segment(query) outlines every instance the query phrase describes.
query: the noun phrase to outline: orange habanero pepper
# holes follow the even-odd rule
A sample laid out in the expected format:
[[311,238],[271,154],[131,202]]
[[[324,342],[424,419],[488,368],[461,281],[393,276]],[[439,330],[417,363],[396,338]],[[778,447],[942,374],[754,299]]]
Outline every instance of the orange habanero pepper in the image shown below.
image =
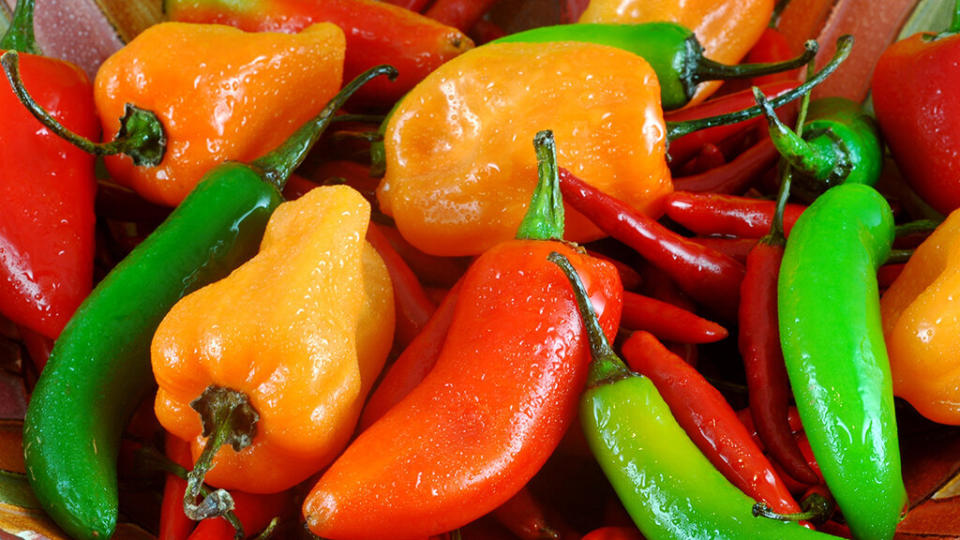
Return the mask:
[[960,426],[960,365],[957,361],[960,331],[960,209],[953,212],[916,250],[901,273],[881,298],[881,313],[893,379],[894,393],[910,402],[922,415],[936,422]]
[[[512,238],[523,217],[537,180],[535,156],[529,150],[529,140],[547,126],[556,133],[558,162],[593,185],[645,213],[659,215],[661,198],[673,190],[665,157],[667,133],[660,106],[660,89],[655,73],[643,58],[620,49],[585,42],[492,43],[469,51],[441,66],[410,92],[393,111],[385,131],[386,173],[377,194],[382,211],[393,217],[403,237],[420,250],[435,255],[473,255]],[[583,243],[604,235],[579,213],[567,209],[567,239]]]
[[[692,30],[704,48],[706,57],[719,62],[729,64],[737,63],[749,52],[768,26],[774,8],[775,0],[592,0],[579,19],[583,23],[640,23],[666,21],[680,24]],[[719,80],[702,83],[691,101],[691,106],[699,103],[714,93],[721,83]]]
[[200,410],[211,403],[190,401],[218,386],[246,397],[259,419],[245,449],[211,448],[217,453],[205,481],[217,487],[260,493],[277,492],[298,483],[333,460],[351,436],[365,396],[379,372],[392,343],[394,319],[392,288],[386,265],[363,237],[369,223],[370,205],[358,192],[344,185],[315,188],[298,200],[280,204],[269,222],[258,254],[224,279],[192,293],[177,303],[160,324],[151,346],[153,368],[159,387],[154,409],[162,425],[173,434],[190,442],[199,470],[204,446],[200,417],[187,406]]
[[328,23],[314,25],[295,35],[275,33],[247,33],[227,26],[178,23],[163,23],[152,26],[101,64],[95,79],[95,100],[105,135],[118,133],[126,103],[156,113],[166,133],[167,150],[157,166],[138,166],[126,155],[106,156],[106,165],[115,181],[132,188],[149,201],[176,206],[211,168],[229,159],[249,162],[279,145],[311,118],[318,114],[341,87],[346,41],[340,28]]

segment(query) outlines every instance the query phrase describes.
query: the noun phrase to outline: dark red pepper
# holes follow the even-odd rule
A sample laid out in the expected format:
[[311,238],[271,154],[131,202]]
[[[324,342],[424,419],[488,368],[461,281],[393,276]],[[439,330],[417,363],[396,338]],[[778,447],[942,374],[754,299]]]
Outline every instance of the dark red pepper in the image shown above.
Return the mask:
[[726,338],[728,334],[727,330],[714,322],[702,318],[691,312],[668,303],[647,296],[625,291],[623,309],[621,317],[621,326],[631,330],[643,330],[651,333],[661,339],[675,342],[696,344],[714,342]]
[[[694,233],[702,235],[729,235],[744,238],[759,238],[769,233],[777,202],[723,194],[676,191],[664,198],[665,214],[671,219]],[[784,211],[783,222],[784,232],[788,235],[791,228],[806,206],[798,204],[787,204]]]
[[435,0],[433,4],[426,10],[425,15],[448,26],[456,28],[466,32],[495,4],[497,0]]
[[764,136],[761,140],[729,162],[704,172],[690,176],[673,178],[673,185],[676,190],[691,192],[708,192],[728,194],[742,193],[756,181],[762,173],[774,166],[781,156],[768,136]]

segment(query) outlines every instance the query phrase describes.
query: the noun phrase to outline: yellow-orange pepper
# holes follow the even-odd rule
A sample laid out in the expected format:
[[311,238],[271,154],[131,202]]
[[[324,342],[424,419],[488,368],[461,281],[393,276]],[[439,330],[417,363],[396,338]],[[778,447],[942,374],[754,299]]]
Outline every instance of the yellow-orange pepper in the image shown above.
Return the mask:
[[[659,215],[661,198],[673,189],[665,158],[666,130],[660,106],[660,89],[655,73],[645,60],[624,50],[590,43],[494,43],[467,52],[440,67],[412,90],[395,109],[385,131],[386,174],[377,193],[382,211],[392,216],[404,237],[421,250],[436,255],[473,255],[514,237],[537,182],[537,160],[530,142],[538,131],[550,128],[555,134],[559,165],[639,210]],[[583,243],[603,235],[580,214],[567,209],[566,238]]]
[[286,140],[297,128],[319,113],[341,86],[346,41],[340,28],[330,23],[312,25],[298,34],[248,33],[227,26],[178,23],[162,23],[150,27],[104,62],[95,77],[95,99],[105,138],[117,134],[126,103],[154,112],[160,119],[167,136],[167,151],[158,166],[138,166],[126,155],[109,156],[104,159],[114,181],[131,187],[150,201],[172,206],[178,204],[208,170],[226,160],[253,161]]
[[960,296],[960,210],[953,212],[916,250],[903,270],[881,299],[881,312],[893,379],[894,393],[910,402],[922,415],[934,421],[947,424],[960,425]]
[[[678,23],[692,30],[703,47],[707,58],[726,64],[735,64],[745,57],[768,25],[774,8],[775,0],[591,0],[587,8],[580,17],[579,22],[600,23],[640,23],[664,21]],[[701,102],[715,92],[720,85],[721,81],[710,81],[700,85],[690,104]]]
[[238,452],[228,446],[221,447],[205,480],[214,486],[251,492],[275,492],[295,485],[330,462],[348,442],[363,402],[392,345],[394,314],[391,282],[385,264],[364,238],[370,215],[369,203],[357,192],[346,186],[318,187],[297,200],[281,204],[270,219],[259,253],[224,279],[192,293],[176,304],[160,324],[152,343],[152,364],[159,388],[155,403],[156,416],[169,432],[191,442],[195,460],[204,446],[199,415],[188,405],[211,385],[244,393],[260,418],[250,445]]

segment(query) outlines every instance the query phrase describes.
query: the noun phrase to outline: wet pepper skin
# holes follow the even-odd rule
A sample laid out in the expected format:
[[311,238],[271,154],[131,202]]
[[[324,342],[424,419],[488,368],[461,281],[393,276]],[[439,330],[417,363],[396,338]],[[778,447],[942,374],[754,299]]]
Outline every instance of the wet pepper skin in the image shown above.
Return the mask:
[[451,326],[436,364],[420,385],[359,436],[322,476],[304,503],[304,515],[313,534],[342,540],[372,538],[416,538],[453,530],[493,510],[516,493],[543,465],[575,416],[589,361],[589,349],[573,295],[562,272],[546,259],[551,251],[560,251],[573,261],[583,278],[607,335],[614,335],[620,317],[622,286],[613,265],[588,257],[557,241],[517,241],[506,242],[481,255],[463,278]]
[[[775,0],[591,0],[587,8],[581,16],[578,22],[599,23],[640,23],[664,21],[675,22],[693,30],[704,49],[707,57],[716,61],[729,64],[736,64],[747,54],[760,38],[768,24],[774,7]],[[720,82],[712,81],[701,85],[690,104],[697,104],[710,96],[719,87]]]
[[147,200],[175,207],[211,168],[227,160],[250,162],[276,147],[322,109],[340,88],[345,47],[343,32],[332,24],[316,25],[296,35],[245,32],[224,26],[177,23],[162,23],[149,28],[102,64],[95,79],[95,97],[105,137],[117,133],[126,103],[157,113],[166,131],[168,146],[162,162],[156,167],[137,166],[125,155],[104,158],[113,180],[132,188]]
[[[665,157],[666,132],[660,107],[660,91],[656,76],[646,60],[620,49],[588,43],[495,43],[469,51],[444,65],[413,89],[395,109],[385,131],[386,174],[377,194],[383,211],[393,217],[405,239],[421,250],[436,255],[474,255],[512,238],[524,215],[537,178],[535,154],[529,151],[529,142],[537,131],[549,128],[555,132],[559,164],[586,181],[643,212],[659,216],[661,198],[673,189]],[[588,241],[603,236],[586,218],[568,208],[566,226],[567,240]]]
[[881,299],[881,310],[893,377],[894,393],[910,402],[921,414],[936,422],[960,426],[960,372],[957,361],[957,337],[960,333],[960,230],[960,211],[954,211],[916,250],[901,273]]
[[179,438],[191,441],[195,460],[204,446],[199,416],[188,404],[212,384],[246,393],[260,417],[253,444],[237,453],[227,444],[221,448],[205,481],[216,487],[268,494],[291,487],[330,462],[346,444],[352,434],[363,400],[380,370],[392,344],[394,315],[391,281],[384,262],[363,237],[369,222],[370,206],[357,191],[345,186],[328,186],[314,189],[296,201],[281,204],[270,219],[258,254],[222,280],[201,289],[180,300],[165,317],[154,336],[151,348],[154,375],[159,385],[154,411],[163,426]]
[[[95,189],[93,158],[44,128],[21,104],[4,79],[0,85],[0,176],[0,200],[4,201],[5,210],[0,215],[0,305],[4,316],[49,338],[56,338],[73,313],[89,292],[92,284],[95,218],[93,208]],[[86,75],[78,68],[60,60],[21,53],[21,72],[24,83],[35,99],[59,121],[83,136],[94,138],[100,133],[92,97],[92,87]]]

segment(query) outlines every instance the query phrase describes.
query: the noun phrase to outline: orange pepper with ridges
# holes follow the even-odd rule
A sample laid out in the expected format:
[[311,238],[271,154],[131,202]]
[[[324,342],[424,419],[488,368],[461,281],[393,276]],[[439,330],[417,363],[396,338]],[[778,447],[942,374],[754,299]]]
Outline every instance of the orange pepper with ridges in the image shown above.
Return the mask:
[[[775,0],[695,0],[691,1],[669,0],[591,0],[587,8],[579,18],[579,22],[600,23],[641,23],[663,21],[678,23],[694,31],[708,58],[722,63],[731,64],[739,62],[750,50],[759,39],[768,25],[774,8]],[[701,84],[690,104],[700,103],[716,91],[720,84],[717,80]]]
[[[382,210],[393,217],[403,237],[420,250],[435,255],[473,255],[512,238],[523,217],[537,180],[535,156],[529,150],[529,142],[539,130],[549,127],[556,134],[558,162],[604,191],[647,213],[659,216],[661,199],[673,189],[665,157],[666,131],[660,106],[660,85],[646,60],[620,49],[589,43],[494,43],[466,52],[435,71],[409,93],[393,112],[385,131],[386,173],[377,194]],[[580,242],[602,238],[602,233],[580,214],[567,209],[567,239]]]
[[161,323],[153,339],[151,354],[154,372],[159,387],[154,409],[160,422],[171,433],[192,443],[194,459],[199,461],[205,438],[201,433],[201,418],[191,409],[203,404],[189,403],[213,385],[243,394],[259,417],[248,446],[239,450],[220,447],[205,480],[214,486],[257,493],[279,492],[301,481],[334,459],[352,435],[363,401],[379,371],[392,344],[394,311],[390,278],[382,259],[364,239],[370,212],[369,203],[356,191],[345,186],[318,187],[297,200],[282,204],[271,217],[258,254],[226,278],[190,294],[175,305]]
[[936,422],[960,426],[960,364],[957,359],[960,330],[960,210],[953,212],[916,250],[901,273],[881,298],[881,313],[893,380],[894,394],[907,400],[924,416]]
[[136,166],[128,156],[109,156],[104,159],[114,181],[132,188],[149,201],[173,206],[179,203],[207,171],[226,160],[252,161],[287,139],[296,129],[318,113],[341,87],[345,49],[344,33],[333,24],[316,24],[295,35],[275,33],[248,33],[226,26],[177,23],[163,23],[150,27],[104,62],[95,79],[95,101],[106,137],[117,133],[127,102],[157,114],[166,132],[167,150],[158,166]]

